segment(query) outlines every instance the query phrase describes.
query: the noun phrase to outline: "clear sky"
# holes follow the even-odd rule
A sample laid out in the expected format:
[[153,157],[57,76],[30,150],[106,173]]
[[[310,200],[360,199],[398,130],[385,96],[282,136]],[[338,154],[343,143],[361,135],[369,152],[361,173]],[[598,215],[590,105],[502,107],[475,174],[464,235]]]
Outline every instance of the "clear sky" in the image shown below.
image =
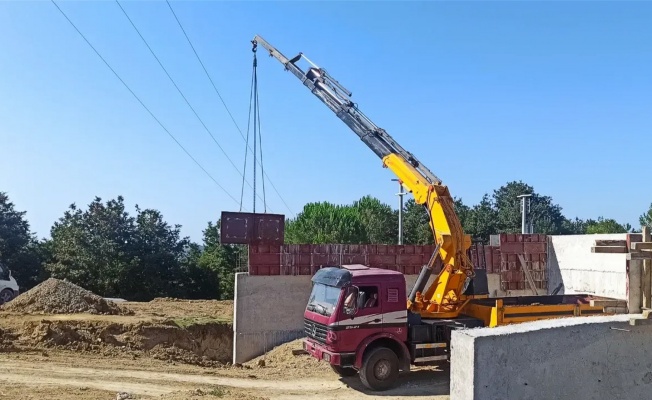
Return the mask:
[[[176,1],[171,3],[241,130],[246,131],[252,64],[251,39],[258,33],[290,57],[302,52],[347,87],[362,111],[418,157],[449,186],[452,193],[471,205],[507,181],[523,180],[561,205],[567,217],[596,218],[601,215],[638,226],[638,217],[652,203],[652,186],[648,182],[652,137],[652,2],[601,1],[551,2],[518,1],[384,2],[289,1],[279,2]],[[19,210],[25,210],[32,227],[41,238],[72,202],[84,207],[97,195],[106,200],[123,194],[131,212],[134,204],[161,210],[169,223],[183,225],[182,233],[198,241],[208,221],[218,219],[222,210],[237,211],[240,206],[202,172],[128,92],[50,1],[1,1],[0,14],[0,191],[6,191]],[[182,99],[114,1],[60,2],[60,7],[166,127],[229,193],[239,201],[244,159],[244,142],[206,77],[165,1],[130,1],[120,2],[238,169],[234,168]],[[296,214],[307,201],[349,203],[369,193],[395,206],[397,188],[392,175],[360,140],[292,75],[260,50],[258,71],[264,169],[290,209],[266,182],[268,212]],[[252,210],[251,188],[246,186],[244,208]],[[250,161],[246,180],[253,182]]]

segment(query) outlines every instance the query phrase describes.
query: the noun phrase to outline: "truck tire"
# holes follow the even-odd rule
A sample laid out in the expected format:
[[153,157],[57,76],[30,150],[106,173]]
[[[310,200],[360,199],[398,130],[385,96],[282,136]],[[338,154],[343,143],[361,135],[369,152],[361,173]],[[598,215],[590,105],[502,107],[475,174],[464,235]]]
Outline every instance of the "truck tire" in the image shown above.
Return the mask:
[[342,377],[349,377],[354,376],[358,373],[356,369],[348,367],[344,367],[337,365],[332,365],[331,363],[331,368],[339,375]]
[[377,347],[370,351],[363,361],[362,367],[360,370],[360,378],[363,384],[368,388],[375,391],[383,391],[392,387],[399,375],[399,360],[396,354],[391,349],[384,347]]

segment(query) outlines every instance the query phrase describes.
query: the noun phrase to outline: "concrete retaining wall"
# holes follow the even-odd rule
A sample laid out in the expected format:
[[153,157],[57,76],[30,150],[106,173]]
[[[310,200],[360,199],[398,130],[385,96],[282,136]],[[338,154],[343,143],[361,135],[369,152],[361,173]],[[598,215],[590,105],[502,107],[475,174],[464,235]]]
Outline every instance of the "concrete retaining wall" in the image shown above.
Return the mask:
[[300,275],[296,276],[251,276],[246,273],[237,273],[235,277],[233,363],[242,363],[250,360],[270,350],[275,346],[298,338],[303,336],[303,314],[310,292],[310,282],[311,276]]
[[608,317],[583,317],[533,322],[504,327],[475,329],[452,332],[450,400],[535,400],[566,399],[581,400],[648,399],[652,390],[652,346],[649,341],[652,336],[652,325],[631,326],[628,322],[632,315],[619,315]]
[[548,257],[549,294],[559,285],[562,284],[562,288],[559,294],[567,294],[586,293],[626,300],[628,296],[627,287],[627,271],[626,254],[610,254],[592,253],[591,248],[596,240],[626,240],[626,234],[598,234],[590,235],[549,236]]
[[[279,345],[304,336],[303,331],[303,316],[310,293],[311,287],[310,276],[305,275],[289,276],[252,276],[245,273],[237,273],[235,279],[233,363],[243,363],[261,355]],[[409,292],[417,279],[418,275],[406,275],[406,288]],[[435,278],[431,277],[430,282]]]

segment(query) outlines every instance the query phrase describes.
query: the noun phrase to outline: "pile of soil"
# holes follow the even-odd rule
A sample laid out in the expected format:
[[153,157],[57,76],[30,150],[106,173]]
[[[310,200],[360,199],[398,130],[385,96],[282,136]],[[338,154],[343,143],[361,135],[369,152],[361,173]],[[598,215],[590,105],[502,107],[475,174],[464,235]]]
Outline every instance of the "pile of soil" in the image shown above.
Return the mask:
[[117,356],[148,357],[167,361],[211,367],[220,367],[231,361],[232,345],[232,325],[219,323],[194,325],[184,328],[178,326],[172,321],[165,323],[140,322],[134,323],[121,323],[106,321],[66,320],[44,320],[25,321],[22,327],[14,329],[11,336],[8,330],[1,335],[7,339],[3,346],[26,349],[49,349],[70,350],[81,353],[101,354],[105,356]]
[[290,373],[294,376],[303,375],[314,375],[316,371],[322,371],[327,372],[332,370],[327,362],[321,362],[305,353],[294,355],[292,350],[303,350],[302,339],[298,339],[293,341],[285,343],[274,348],[265,354],[247,362],[243,365],[256,369],[275,369],[285,373]]
[[84,313],[114,315],[133,315],[132,311],[113,302],[106,300],[92,292],[70,282],[54,278],[50,278],[0,307],[2,310],[25,313],[62,314]]

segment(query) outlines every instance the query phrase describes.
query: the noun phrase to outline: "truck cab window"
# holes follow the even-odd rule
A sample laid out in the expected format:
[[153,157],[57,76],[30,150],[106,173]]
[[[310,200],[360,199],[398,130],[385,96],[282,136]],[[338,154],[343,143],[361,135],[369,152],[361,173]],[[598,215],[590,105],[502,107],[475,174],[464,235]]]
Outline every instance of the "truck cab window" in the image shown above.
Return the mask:
[[369,308],[373,308],[378,306],[378,286],[360,286],[359,308],[362,309]]

